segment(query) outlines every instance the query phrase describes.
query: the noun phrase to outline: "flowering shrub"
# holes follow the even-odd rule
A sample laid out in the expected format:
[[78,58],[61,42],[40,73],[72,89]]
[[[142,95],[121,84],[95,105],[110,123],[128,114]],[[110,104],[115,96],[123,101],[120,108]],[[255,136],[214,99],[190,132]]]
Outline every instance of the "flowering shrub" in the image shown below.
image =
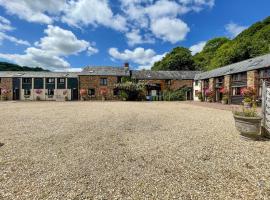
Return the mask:
[[242,88],[241,91],[241,95],[246,98],[246,97],[250,98],[254,98],[256,95],[256,90],[254,88],[250,87],[246,88]]
[[214,95],[214,91],[208,88],[208,89],[205,90],[205,96],[206,96],[208,101],[211,102],[213,101],[215,93]]
[[2,89],[2,100],[7,100],[8,99],[8,95],[11,91],[7,89],[3,88],[5,89]]
[[250,87],[246,88],[241,89],[241,94],[244,98],[244,102],[249,103],[250,103],[255,100],[256,96],[256,90],[254,88]]
[[3,90],[2,88],[2,95],[8,95],[10,92],[10,90],[4,88]]
[[80,92],[81,97],[82,96],[86,96],[87,94],[87,90],[85,89],[81,89]]
[[137,100],[144,100],[145,98],[145,91],[146,85],[143,83],[136,83],[129,81],[121,83],[117,84],[116,83],[116,88],[120,91],[120,95],[122,99],[134,101]]
[[42,90],[38,89],[34,91],[37,92],[35,93],[39,95],[42,94]]
[[228,95],[229,93],[229,91],[225,88],[224,87],[220,89],[220,93],[222,93],[224,95]]

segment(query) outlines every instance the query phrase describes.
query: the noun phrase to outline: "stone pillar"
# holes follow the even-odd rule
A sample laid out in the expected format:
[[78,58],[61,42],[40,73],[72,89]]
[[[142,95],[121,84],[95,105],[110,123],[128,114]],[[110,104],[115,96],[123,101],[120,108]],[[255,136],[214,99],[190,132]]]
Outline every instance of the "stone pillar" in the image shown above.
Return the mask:
[[225,88],[228,92],[228,102],[230,105],[231,101],[232,90],[231,83],[231,75],[226,75],[224,78],[224,90]]
[[257,70],[252,70],[254,71],[248,71],[247,74],[247,87],[250,87],[255,89],[257,93],[257,97],[258,96],[259,88],[259,74]]
[[213,99],[214,103],[216,101],[215,88],[216,90],[215,85],[215,78],[210,78],[209,81],[209,90],[213,92],[214,94]]

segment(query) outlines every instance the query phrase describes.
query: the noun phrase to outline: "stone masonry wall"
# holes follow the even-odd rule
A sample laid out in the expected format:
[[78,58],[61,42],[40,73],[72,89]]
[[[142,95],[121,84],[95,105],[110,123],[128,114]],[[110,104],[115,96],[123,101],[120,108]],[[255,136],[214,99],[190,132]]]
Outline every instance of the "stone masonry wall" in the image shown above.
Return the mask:
[[[12,78],[0,78],[1,79],[0,86],[1,90],[2,88],[2,92],[3,94],[3,89],[4,89],[8,90],[7,99],[8,100],[12,100],[13,94],[12,82]],[[3,96],[4,98],[4,95],[2,94],[0,100],[1,100]]]
[[252,70],[254,71],[248,71],[247,74],[247,87],[251,87],[255,89],[257,91],[257,95],[259,91],[259,74],[257,70]]
[[231,96],[232,92],[231,83],[231,75],[226,75],[224,78],[224,89],[226,89],[227,90],[229,94],[228,102],[230,105],[231,101]]
[[[102,98],[102,92],[105,91],[106,91],[106,95],[105,96],[106,100],[111,100],[118,99],[118,97],[113,95],[113,93],[115,86],[117,83],[118,78],[114,76],[79,76],[79,82],[80,90],[83,89],[87,90],[88,93],[88,89],[95,89],[95,97],[91,97],[91,99],[96,100],[101,100]],[[100,78],[107,78],[107,85],[105,86],[100,85]]]
[[184,87],[193,87],[193,80],[171,80],[171,84],[169,86],[166,82],[166,80],[141,80],[141,82],[144,82],[146,84],[160,84],[161,88],[161,91],[170,90],[177,90]]
[[[214,94],[215,94],[215,88],[216,90],[215,85],[215,79],[214,78],[210,78],[209,81],[209,89],[211,92],[212,90]],[[213,102],[214,100],[215,102],[215,95],[214,96]]]

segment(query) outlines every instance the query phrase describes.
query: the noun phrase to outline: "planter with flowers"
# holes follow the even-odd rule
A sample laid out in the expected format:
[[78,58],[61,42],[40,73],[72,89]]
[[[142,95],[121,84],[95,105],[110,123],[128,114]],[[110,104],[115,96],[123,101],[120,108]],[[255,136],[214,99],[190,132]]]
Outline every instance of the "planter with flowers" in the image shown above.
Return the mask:
[[68,91],[66,90],[63,91],[64,99],[66,101],[70,100],[68,98]]
[[36,89],[35,92],[37,95],[36,100],[39,101],[41,100],[40,94],[41,95],[43,91],[40,89]]
[[81,89],[80,92],[81,99],[84,101],[88,100],[87,94],[87,90],[85,89]]
[[214,100],[214,91],[209,89],[207,89],[205,90],[205,94],[207,101],[208,102],[213,102]]
[[242,110],[240,111],[235,111],[233,112],[234,116],[235,124],[237,130],[244,136],[255,139],[259,139],[261,136],[261,123],[262,117],[258,115],[257,110],[255,103],[254,103],[252,107],[248,108],[244,106],[242,106]]
[[228,104],[229,97],[229,93],[227,89],[223,88],[221,88],[220,93],[222,93],[222,104]]
[[106,88],[101,88],[100,90],[100,94],[102,98],[102,101],[105,101],[106,99],[107,94],[108,92]]
[[8,96],[10,92],[10,90],[6,89],[2,89],[2,93],[1,98],[2,101],[7,101],[8,100]]
[[251,108],[252,104],[255,103],[256,97],[256,90],[254,88],[250,87],[246,88],[245,88],[241,90],[241,94],[244,98],[243,103],[245,108]]

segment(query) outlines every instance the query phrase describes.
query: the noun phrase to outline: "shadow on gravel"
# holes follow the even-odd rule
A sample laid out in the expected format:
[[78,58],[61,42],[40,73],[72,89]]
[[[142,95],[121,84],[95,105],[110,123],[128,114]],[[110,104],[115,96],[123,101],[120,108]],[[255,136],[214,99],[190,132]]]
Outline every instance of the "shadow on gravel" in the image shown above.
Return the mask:
[[0,147],[5,146],[3,145],[5,144],[0,142]]

